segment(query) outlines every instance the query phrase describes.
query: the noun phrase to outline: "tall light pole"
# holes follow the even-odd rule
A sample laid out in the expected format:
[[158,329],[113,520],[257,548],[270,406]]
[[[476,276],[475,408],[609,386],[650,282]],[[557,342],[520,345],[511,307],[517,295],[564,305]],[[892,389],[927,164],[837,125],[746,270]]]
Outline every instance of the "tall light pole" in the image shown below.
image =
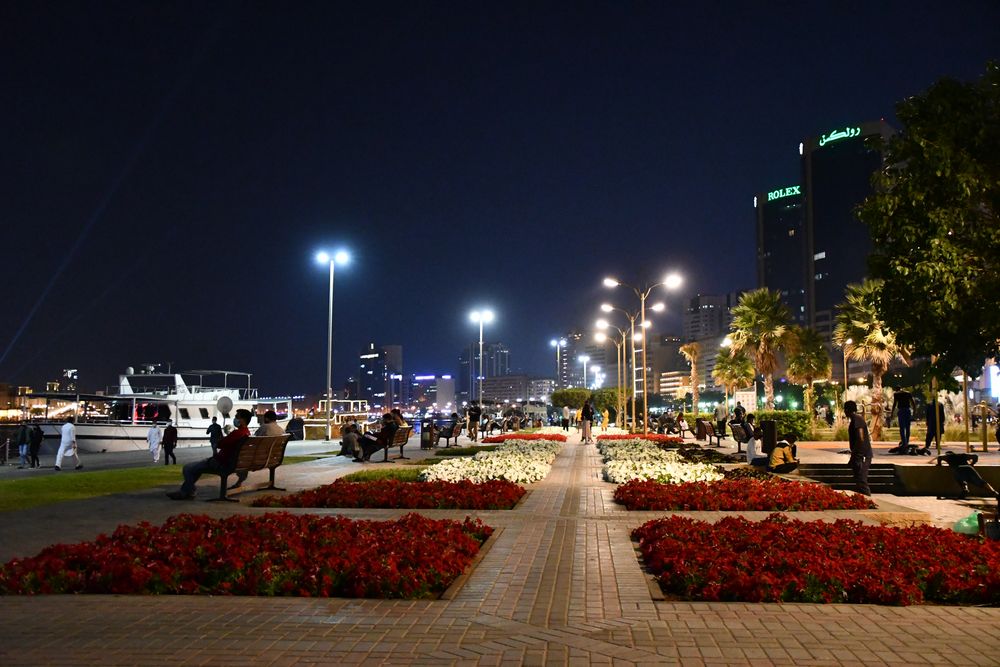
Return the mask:
[[340,250],[331,255],[325,251],[321,251],[316,254],[316,261],[321,264],[328,264],[329,268],[328,324],[326,391],[327,400],[326,419],[326,440],[331,441],[332,424],[332,367],[333,333],[334,283],[335,264],[345,264],[350,260],[347,251]]
[[592,365],[590,370],[595,374],[594,380],[592,388],[595,389],[599,388],[599,376],[601,367],[596,365]]
[[[728,384],[723,381],[724,389],[724,417],[727,422],[729,414],[728,411]],[[720,348],[729,349],[732,347],[732,339],[726,335],[720,344]]]
[[[623,286],[630,288],[640,300],[642,347],[643,407],[644,413],[644,434],[648,434],[647,371],[646,338],[645,331],[647,327],[645,315],[645,300],[656,287],[663,286],[670,290],[676,290],[683,283],[683,279],[676,271],[665,276],[664,280],[641,289],[628,285],[610,277],[604,279],[603,284],[607,287],[612,288]],[[662,305],[658,304],[658,311],[663,309]]]
[[483,397],[482,391],[483,369],[483,330],[484,324],[494,321],[494,313],[488,309],[476,310],[470,313],[470,320],[479,324],[479,358],[478,399],[482,405]]
[[578,360],[582,362],[583,366],[584,388],[588,388],[587,385],[587,364],[590,360],[590,357],[587,355],[582,355],[578,357]]
[[844,391],[842,396],[841,407],[846,403],[846,393],[848,386],[848,348],[853,342],[852,338],[847,338],[844,342],[842,349],[843,355],[843,367],[844,387]]
[[625,380],[627,372],[625,367],[626,341],[626,335],[624,331],[616,326],[611,325],[607,320],[599,319],[595,324],[598,330],[595,336],[596,342],[603,343],[609,338],[604,330],[611,328],[618,332],[621,337],[621,344],[616,337],[610,338],[616,347],[616,407],[616,423],[624,427],[624,414],[626,401],[625,394]]
[[559,339],[554,339],[550,340],[550,346],[555,347],[556,351],[556,383],[555,385],[558,390],[561,373],[561,348],[567,346],[567,341],[564,337]]
[[[624,314],[630,324],[630,331],[629,338],[631,341],[631,351],[630,355],[631,359],[628,365],[632,370],[632,395],[631,426],[630,431],[634,432],[636,421],[635,408],[637,393],[636,383],[635,360],[636,355],[635,344],[641,338],[641,334],[635,333],[635,324],[636,320],[639,316],[639,312],[633,313],[606,303],[599,306],[602,312],[609,313],[616,311]],[[624,331],[623,333],[623,342],[624,340]]]

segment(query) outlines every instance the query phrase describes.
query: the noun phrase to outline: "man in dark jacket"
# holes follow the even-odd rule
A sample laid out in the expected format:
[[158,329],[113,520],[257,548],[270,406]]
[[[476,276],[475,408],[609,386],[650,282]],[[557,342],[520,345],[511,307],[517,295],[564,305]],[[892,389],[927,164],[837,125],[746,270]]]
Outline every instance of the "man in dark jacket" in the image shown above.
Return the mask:
[[[943,439],[945,424],[945,413],[943,405],[936,400],[932,400],[925,406],[925,416],[927,431],[924,448],[919,453],[929,455],[932,442],[936,440],[940,446],[940,440]],[[940,431],[940,438],[939,440],[938,428]]]
[[44,433],[37,424],[33,426],[29,435],[29,463],[32,468],[41,468],[39,457],[40,448],[44,438]]
[[219,474],[229,470],[234,466],[238,455],[240,445],[251,435],[248,426],[252,416],[249,410],[243,409],[238,409],[233,420],[234,429],[219,442],[217,451],[207,459],[186,464],[182,471],[184,480],[180,490],[168,493],[167,496],[175,500],[193,499],[195,495],[195,484],[202,474],[208,473]]
[[865,421],[857,412],[857,406],[855,401],[846,401],[844,405],[844,411],[848,421],[848,427],[849,445],[851,454],[849,461],[858,491],[867,496],[871,496],[868,480],[868,473],[873,455],[868,427]]

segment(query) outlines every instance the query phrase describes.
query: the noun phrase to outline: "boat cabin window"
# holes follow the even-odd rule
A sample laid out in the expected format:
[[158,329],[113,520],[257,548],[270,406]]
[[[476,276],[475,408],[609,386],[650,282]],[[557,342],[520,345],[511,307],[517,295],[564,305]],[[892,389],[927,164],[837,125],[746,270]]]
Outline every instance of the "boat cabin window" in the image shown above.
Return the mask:
[[199,410],[200,414],[203,419],[208,419],[209,417],[209,413],[207,408],[199,408]]
[[189,412],[187,408],[179,408],[180,417],[186,420],[190,419]]

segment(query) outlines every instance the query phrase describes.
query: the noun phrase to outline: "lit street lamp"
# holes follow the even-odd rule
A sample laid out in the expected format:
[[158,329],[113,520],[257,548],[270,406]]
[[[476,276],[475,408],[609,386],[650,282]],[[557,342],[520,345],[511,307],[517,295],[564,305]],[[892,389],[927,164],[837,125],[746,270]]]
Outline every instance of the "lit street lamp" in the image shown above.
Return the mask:
[[328,328],[327,363],[326,384],[327,388],[326,431],[326,441],[331,441],[331,422],[333,405],[332,400],[332,361],[333,337],[334,278],[335,264],[343,265],[349,262],[349,255],[345,250],[335,252],[332,256],[327,252],[321,251],[316,254],[316,261],[321,264],[329,264]]
[[[648,433],[648,408],[647,397],[648,393],[647,378],[647,362],[645,330],[647,327],[645,315],[645,303],[647,298],[656,287],[663,286],[670,290],[676,290],[683,283],[683,279],[676,271],[666,275],[663,281],[648,286],[642,290],[619,281],[610,277],[604,278],[603,283],[606,287],[613,288],[620,286],[631,288],[640,301],[640,306],[642,341],[642,372],[644,423],[644,434]],[[665,308],[661,303],[653,306],[654,311],[659,312]]]
[[577,359],[582,362],[583,366],[584,388],[587,388],[587,364],[590,360],[590,357],[587,355],[582,355]]
[[483,329],[484,323],[491,323],[494,319],[494,314],[491,310],[485,309],[481,311],[477,310],[470,313],[470,320],[479,324],[479,357],[478,400],[482,403],[483,358]]
[[[630,324],[631,356],[630,366],[632,370],[632,397],[631,426],[630,431],[634,431],[636,422],[635,408],[637,391],[636,386],[635,359],[636,354],[635,343],[643,337],[635,332],[635,322],[640,313],[631,313],[623,309],[605,303],[600,306],[601,312],[610,313],[613,311],[621,312],[628,319]],[[624,344],[624,332],[622,332],[623,338]]]
[[595,375],[593,384],[591,388],[595,389],[599,388],[599,378],[601,367],[596,365],[591,367],[591,370]]
[[624,414],[626,401],[625,394],[625,379],[627,371],[625,367],[626,341],[626,335],[623,330],[610,324],[604,318],[596,321],[598,331],[595,335],[596,342],[603,343],[608,339],[605,329],[612,328],[621,336],[620,344],[617,337],[610,338],[616,347],[616,423],[624,427]]

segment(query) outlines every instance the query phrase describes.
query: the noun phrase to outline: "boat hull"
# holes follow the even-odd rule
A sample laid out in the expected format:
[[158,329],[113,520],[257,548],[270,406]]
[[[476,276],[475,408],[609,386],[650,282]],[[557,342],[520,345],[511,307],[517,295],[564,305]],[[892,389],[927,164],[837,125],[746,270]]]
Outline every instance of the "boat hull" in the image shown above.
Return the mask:
[[[89,453],[118,452],[149,450],[146,436],[150,426],[139,424],[102,424],[80,423],[76,425],[77,446],[80,452]],[[208,447],[210,443],[204,427],[177,426],[178,436],[178,448],[199,447]],[[61,437],[60,432],[61,424],[45,424],[41,425],[44,434],[43,453],[54,454],[58,449]]]

